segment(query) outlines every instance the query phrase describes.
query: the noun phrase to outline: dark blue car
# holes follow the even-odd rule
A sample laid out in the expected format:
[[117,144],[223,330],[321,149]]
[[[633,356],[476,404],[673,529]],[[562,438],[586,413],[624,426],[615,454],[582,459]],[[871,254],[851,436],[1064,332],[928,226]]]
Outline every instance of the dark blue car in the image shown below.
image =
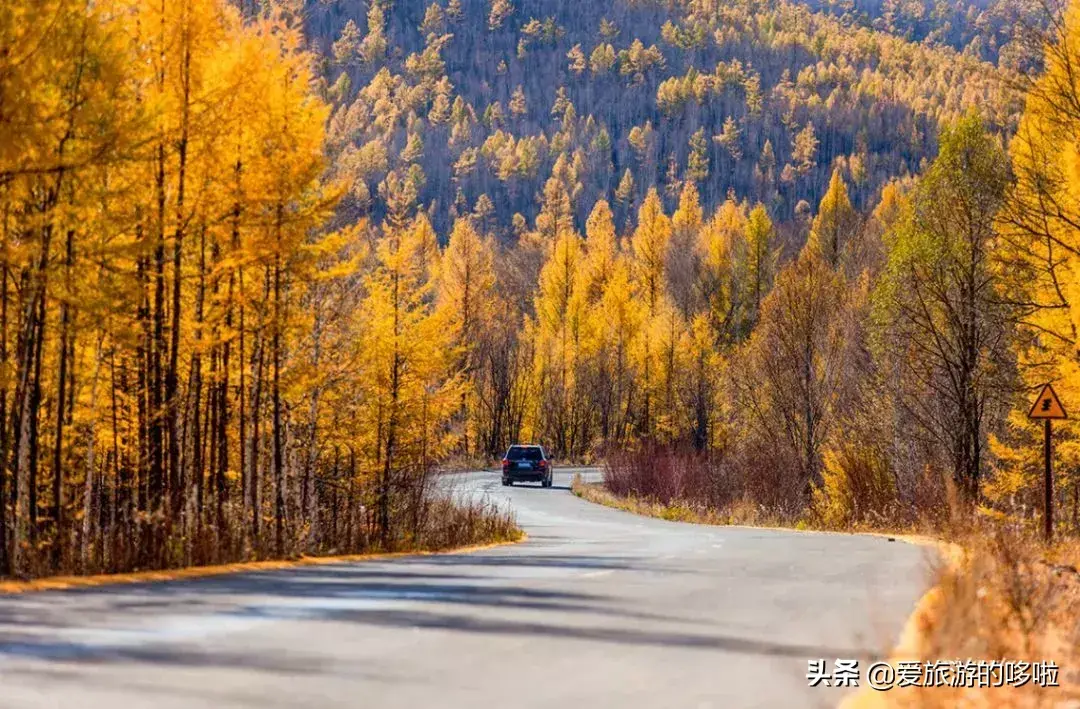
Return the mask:
[[552,487],[552,461],[540,445],[511,445],[502,460],[502,482],[503,486],[509,486],[516,482],[540,482],[542,487]]

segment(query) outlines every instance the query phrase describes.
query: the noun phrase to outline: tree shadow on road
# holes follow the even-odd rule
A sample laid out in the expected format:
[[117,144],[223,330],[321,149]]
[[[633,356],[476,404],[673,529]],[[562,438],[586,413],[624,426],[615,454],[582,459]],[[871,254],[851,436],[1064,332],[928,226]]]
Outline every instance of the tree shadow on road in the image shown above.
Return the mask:
[[631,627],[583,626],[562,624],[483,619],[471,616],[428,612],[375,611],[370,613],[354,614],[347,612],[332,614],[335,621],[350,621],[385,627],[432,628],[474,634],[525,636],[538,636],[612,643],[623,645],[653,646],[727,652],[799,659],[822,657],[857,657],[878,659],[875,653],[865,648],[822,646],[779,642],[717,634],[702,634],[652,630]]
[[[212,638],[273,622],[300,621],[353,624],[375,628],[428,629],[473,635],[541,637],[627,646],[647,646],[801,659],[812,657],[871,657],[874,653],[861,648],[826,647],[713,633],[701,618],[637,611],[620,598],[586,590],[568,590],[566,582],[590,573],[636,569],[640,560],[626,556],[492,553],[401,558],[388,563],[342,564],[124,586],[52,592],[4,598],[0,610],[0,662],[4,657],[84,663],[136,662],[162,665],[248,668],[268,672],[317,672],[319,663],[295,648],[258,648],[246,654],[219,648]],[[166,620],[181,633],[158,633]],[[186,633],[188,619],[199,631]]]
[[[474,554],[470,555],[403,558],[387,564],[343,564],[141,584],[47,592],[5,597],[0,605],[0,660],[7,657],[65,662],[135,662],[189,666],[245,667],[269,671],[309,671],[311,663],[291,652],[277,659],[267,648],[249,654],[224,652],[206,640],[218,633],[230,632],[236,621],[253,624],[282,621],[366,622],[369,613],[395,613],[392,617],[424,619],[439,615],[426,609],[469,608],[458,617],[480,616],[483,608],[509,612],[541,612],[558,618],[586,614],[625,623],[678,620],[671,616],[624,609],[609,596],[529,583],[537,577],[515,578],[506,569],[515,566],[527,570],[613,570],[633,568],[633,560],[619,557],[542,555],[508,556]],[[162,632],[163,625],[184,628],[187,618],[197,632]]]

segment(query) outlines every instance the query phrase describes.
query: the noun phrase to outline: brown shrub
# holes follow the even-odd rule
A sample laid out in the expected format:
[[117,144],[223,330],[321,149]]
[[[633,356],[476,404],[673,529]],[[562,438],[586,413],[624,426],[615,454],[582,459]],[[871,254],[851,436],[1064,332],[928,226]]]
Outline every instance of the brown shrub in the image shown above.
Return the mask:
[[666,507],[708,508],[727,518],[737,509],[739,521],[766,519],[794,523],[803,510],[803,499],[796,477],[775,452],[727,456],[720,452],[698,452],[689,447],[667,446],[654,443],[645,443],[635,448],[609,451],[604,458],[604,479],[607,489],[617,496],[637,498]]

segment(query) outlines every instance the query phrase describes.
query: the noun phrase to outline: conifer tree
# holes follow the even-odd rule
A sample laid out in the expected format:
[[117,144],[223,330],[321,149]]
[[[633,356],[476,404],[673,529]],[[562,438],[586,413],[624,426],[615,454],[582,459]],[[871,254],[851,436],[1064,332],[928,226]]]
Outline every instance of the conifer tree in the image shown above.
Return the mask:
[[838,168],[833,173],[828,190],[822,199],[818,213],[812,224],[808,241],[805,248],[812,251],[833,268],[839,266],[846,244],[854,238],[859,227],[859,218],[851,204],[845,183]]
[[774,226],[764,206],[758,203],[750,213],[746,229],[747,279],[749,328],[757,323],[762,301],[770,288],[778,257],[773,245],[775,234]]
[[583,267],[580,237],[572,231],[564,231],[555,241],[549,258],[540,273],[535,306],[537,321],[537,375],[543,395],[539,420],[542,429],[551,435],[556,450],[568,453],[575,451],[580,440],[576,438],[577,368],[585,305],[579,284]]
[[642,412],[638,427],[644,435],[650,436],[655,433],[656,367],[655,363],[657,330],[666,306],[666,279],[668,252],[672,230],[671,220],[664,214],[662,203],[655,188],[651,187],[639,211],[637,226],[631,238],[632,262],[636,290],[645,305],[647,320],[637,359],[641,366],[643,395]]
[[[442,258],[438,286],[439,306],[444,310],[452,341],[460,359],[454,369],[461,372],[465,379],[465,386],[469,387],[475,380],[476,371],[480,363],[480,351],[488,330],[492,326],[495,280],[493,248],[489,241],[476,232],[469,219],[458,219],[455,223],[447,246]],[[467,455],[470,451],[470,440],[476,443],[477,435],[470,436],[470,398],[476,397],[476,392],[463,387],[461,394],[460,411],[463,427],[463,448]]]
[[458,357],[445,312],[431,307],[433,284],[417,256],[424,251],[423,227],[417,223],[401,231],[391,229],[382,236],[376,252],[376,266],[365,282],[367,295],[361,307],[362,334],[364,406],[359,413],[375,476],[375,505],[379,537],[384,548],[390,548],[396,536],[394,510],[405,502],[398,497],[411,476],[426,474],[428,465],[449,441],[439,435],[439,423],[446,420],[460,400],[458,379],[445,377],[452,358]]

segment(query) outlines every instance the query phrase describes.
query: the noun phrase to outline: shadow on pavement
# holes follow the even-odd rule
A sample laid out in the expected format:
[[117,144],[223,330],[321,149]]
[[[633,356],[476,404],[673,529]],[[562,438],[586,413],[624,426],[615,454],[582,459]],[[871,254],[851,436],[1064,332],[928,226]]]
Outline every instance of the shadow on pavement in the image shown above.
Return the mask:
[[251,669],[265,672],[306,674],[319,673],[326,663],[324,658],[314,656],[304,657],[292,649],[278,657],[261,648],[256,652],[230,652],[202,647],[187,647],[174,645],[133,645],[45,638],[35,634],[17,634],[0,632],[0,660],[5,656],[31,659],[92,664],[120,662],[133,662],[181,667],[225,667]]
[[[470,610],[455,616],[453,608],[541,611],[555,618],[584,615],[630,622],[679,620],[671,616],[621,610],[609,596],[565,590],[558,585],[521,585],[521,579],[503,577],[508,567],[540,569],[613,570],[633,568],[634,560],[620,557],[537,555],[471,555],[401,558],[390,564],[346,564],[143,584],[49,592],[4,597],[0,610],[0,657],[76,662],[118,662],[250,668],[274,672],[309,672],[313,663],[291,652],[278,659],[262,649],[248,653],[225,653],[206,640],[221,632],[239,631],[264,622],[290,621],[347,622],[386,626],[390,618],[406,626],[470,630],[486,627],[481,611]],[[460,619],[439,623],[438,618]],[[501,632],[496,624],[490,632]]]
[[486,620],[468,616],[417,612],[379,611],[354,615],[347,612],[333,615],[335,620],[347,620],[385,627],[433,628],[479,634],[547,636],[588,641],[608,642],[623,645],[637,645],[687,648],[800,659],[804,660],[809,657],[865,657],[879,659],[866,649],[852,648],[838,648],[782,643],[721,635],[708,635],[652,631],[632,628],[586,627],[538,623]]
[[[873,656],[866,649],[822,647],[709,633],[698,619],[626,610],[610,595],[566,589],[571,580],[596,572],[649,569],[639,557],[617,555],[512,554],[495,550],[470,554],[398,558],[391,562],[371,562],[311,567],[155,583],[0,597],[0,663],[5,657],[83,663],[141,663],[187,667],[247,668],[271,673],[317,672],[326,661],[290,648],[254,648],[249,652],[230,651],[214,644],[212,637],[277,622],[346,623],[377,628],[434,629],[473,635],[546,637],[625,646],[666,647],[787,658]],[[541,573],[539,585],[535,575],[515,578],[513,569]],[[571,570],[585,574],[547,576],[548,570]],[[670,623],[689,625],[695,632],[672,631]],[[664,574],[684,572],[675,568],[664,568]],[[506,617],[517,612],[543,615]],[[312,625],[314,636],[324,630]]]

